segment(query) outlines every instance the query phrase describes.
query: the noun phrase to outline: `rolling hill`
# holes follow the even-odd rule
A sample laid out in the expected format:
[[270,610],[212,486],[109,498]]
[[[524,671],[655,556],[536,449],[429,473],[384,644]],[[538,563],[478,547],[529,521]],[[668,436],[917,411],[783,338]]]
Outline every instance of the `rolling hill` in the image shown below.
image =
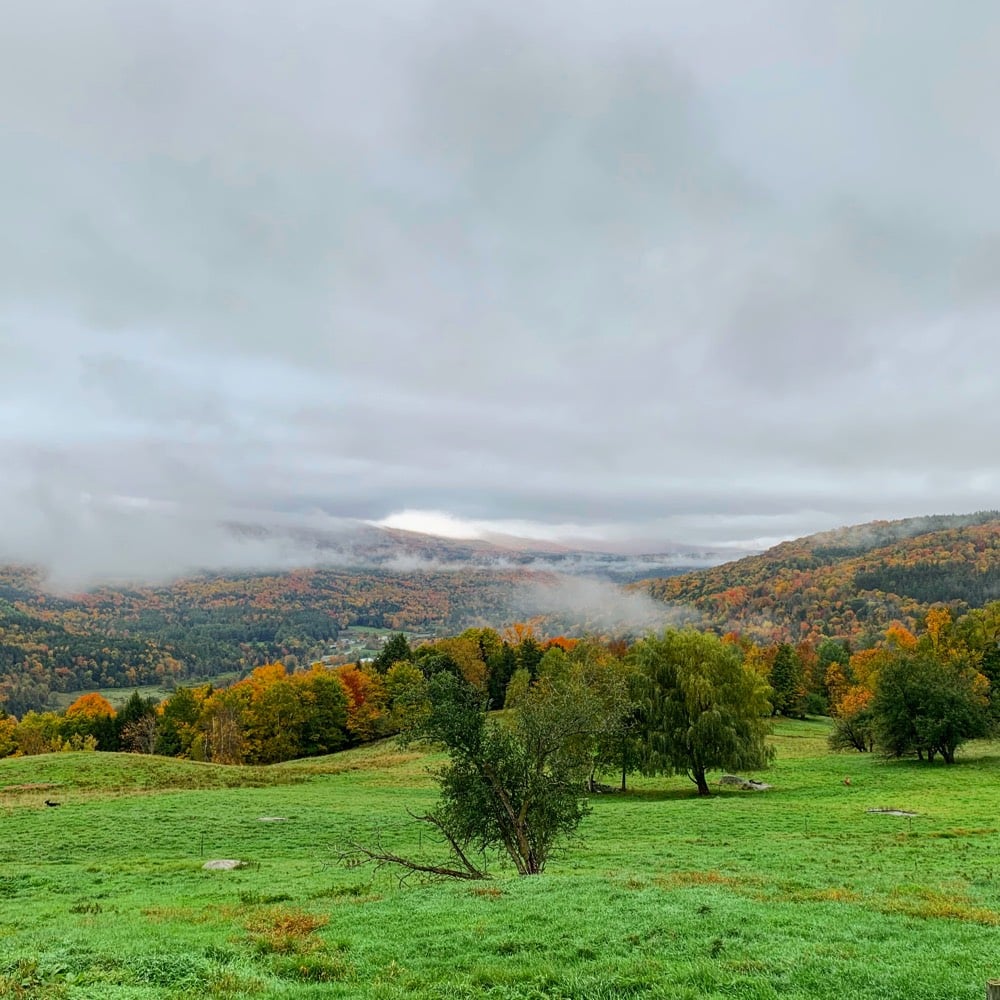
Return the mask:
[[895,619],[912,626],[932,604],[945,603],[957,614],[1000,598],[1000,511],[987,511],[966,515],[948,515],[875,522],[824,532],[780,544],[760,554],[698,572],[634,584],[634,588],[658,600],[695,608],[710,626],[764,640],[797,640],[826,636],[852,639],[881,631]]

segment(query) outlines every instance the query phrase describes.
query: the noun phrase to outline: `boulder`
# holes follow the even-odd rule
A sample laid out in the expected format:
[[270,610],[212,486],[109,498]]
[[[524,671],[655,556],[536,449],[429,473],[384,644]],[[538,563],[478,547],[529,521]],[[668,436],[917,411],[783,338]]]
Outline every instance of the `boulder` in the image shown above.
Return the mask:
[[719,785],[732,786],[736,786],[743,790],[763,791],[768,790],[773,787],[765,782],[758,781],[740,776],[732,775],[722,775],[719,780]]

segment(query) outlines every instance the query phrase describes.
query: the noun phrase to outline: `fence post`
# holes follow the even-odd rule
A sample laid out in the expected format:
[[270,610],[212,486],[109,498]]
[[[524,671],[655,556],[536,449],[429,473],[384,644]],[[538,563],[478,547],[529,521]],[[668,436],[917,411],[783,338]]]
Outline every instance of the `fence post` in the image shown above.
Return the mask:
[[987,981],[986,988],[986,1000],[1000,1000],[1000,979],[992,979]]

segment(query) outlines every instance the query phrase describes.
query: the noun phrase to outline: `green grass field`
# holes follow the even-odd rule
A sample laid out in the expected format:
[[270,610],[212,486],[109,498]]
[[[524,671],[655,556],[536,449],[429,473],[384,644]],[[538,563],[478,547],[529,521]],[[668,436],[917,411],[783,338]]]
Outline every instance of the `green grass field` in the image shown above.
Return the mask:
[[[973,744],[952,768],[827,753],[823,723],[781,723],[769,793],[727,791],[701,801],[685,779],[640,780],[629,794],[597,796],[578,836],[540,877],[520,879],[503,871],[486,883],[401,883],[392,872],[341,866],[337,852],[355,835],[405,851],[427,850],[405,808],[424,809],[435,797],[426,757],[385,744],[312,761],[242,769],[126,755],[65,754],[0,761],[0,997],[103,998],[219,997],[498,998],[877,998],[881,1000],[981,1000],[986,979],[1000,974],[1000,745]],[[211,858],[244,858],[250,865],[237,871],[204,871],[201,864]],[[910,819],[865,811],[893,807],[920,814]]]
[[[83,694],[96,693],[108,700],[117,709],[121,708],[135,692],[144,698],[151,698],[161,701],[171,696],[175,688],[171,686],[159,685],[134,685],[129,687],[107,688],[96,689],[92,688],[66,692],[50,692],[47,709],[63,711]],[[228,672],[199,680],[195,678],[186,678],[183,683],[189,687],[208,682],[219,685],[237,680],[240,676],[238,672]]]

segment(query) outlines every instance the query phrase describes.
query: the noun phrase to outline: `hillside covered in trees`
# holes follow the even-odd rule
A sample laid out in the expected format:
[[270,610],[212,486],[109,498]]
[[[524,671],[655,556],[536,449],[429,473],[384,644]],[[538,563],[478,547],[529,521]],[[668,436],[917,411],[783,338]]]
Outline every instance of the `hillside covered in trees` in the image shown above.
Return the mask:
[[824,637],[855,640],[871,639],[897,620],[914,629],[933,604],[945,604],[956,616],[1000,598],[1000,511],[987,511],[969,515],[914,518],[890,522],[882,521],[834,530],[779,544],[764,553],[694,573],[638,583],[634,587],[661,601],[696,608],[708,627],[766,641],[820,640]]
[[513,593],[525,583],[548,579],[549,575],[519,569],[400,572],[381,570],[310,569],[285,573],[206,574],[160,586],[125,588],[102,587],[82,594],[56,596],[47,592],[37,571],[10,567],[0,570],[0,704],[14,714],[46,705],[50,693],[181,681],[243,671],[277,660],[307,663],[322,657],[341,630],[353,625],[392,630],[423,630],[446,635],[471,624],[503,622],[509,617]]

